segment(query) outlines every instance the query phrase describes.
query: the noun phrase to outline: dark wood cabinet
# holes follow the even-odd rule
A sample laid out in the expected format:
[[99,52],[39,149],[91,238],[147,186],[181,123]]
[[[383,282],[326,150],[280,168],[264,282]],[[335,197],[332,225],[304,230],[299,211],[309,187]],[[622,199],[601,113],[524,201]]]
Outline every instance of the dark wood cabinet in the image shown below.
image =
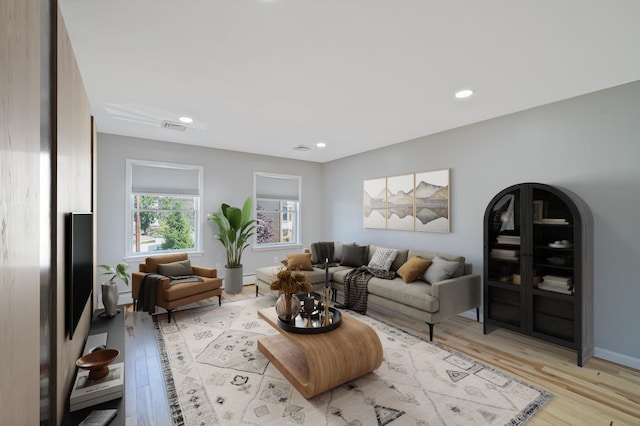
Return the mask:
[[484,334],[497,327],[502,327],[576,350],[578,366],[582,366],[593,354],[593,220],[589,208],[578,196],[567,190],[540,183],[522,183],[505,189],[496,195],[487,206],[484,218]]

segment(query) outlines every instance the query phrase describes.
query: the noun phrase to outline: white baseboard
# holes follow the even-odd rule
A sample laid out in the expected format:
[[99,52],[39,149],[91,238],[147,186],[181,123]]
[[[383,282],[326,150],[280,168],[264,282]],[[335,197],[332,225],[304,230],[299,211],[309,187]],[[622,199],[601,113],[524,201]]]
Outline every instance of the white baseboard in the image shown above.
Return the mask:
[[594,350],[594,357],[602,359],[632,368],[640,370],[640,359],[608,350],[596,347]]
[[[608,350],[596,347],[594,350],[594,357],[639,370],[640,370],[640,359]],[[458,315],[476,321],[476,315],[475,310],[469,310]],[[484,322],[482,311],[480,317],[480,322]]]

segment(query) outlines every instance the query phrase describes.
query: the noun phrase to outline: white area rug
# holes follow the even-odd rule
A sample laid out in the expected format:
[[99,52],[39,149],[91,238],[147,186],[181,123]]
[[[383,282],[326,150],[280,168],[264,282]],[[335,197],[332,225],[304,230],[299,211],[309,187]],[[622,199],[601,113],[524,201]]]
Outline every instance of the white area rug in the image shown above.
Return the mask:
[[377,320],[352,313],[356,317],[372,326],[378,334],[384,349],[384,359],[380,369],[308,400],[303,397],[262,354],[257,347],[257,339],[261,336],[279,333],[256,315],[258,310],[273,305],[274,299],[267,297],[245,300],[172,313],[172,323],[167,323],[166,314],[154,317],[167,388],[175,424],[196,425],[425,425],[522,425],[551,398],[551,394],[491,368],[469,358],[423,340]]

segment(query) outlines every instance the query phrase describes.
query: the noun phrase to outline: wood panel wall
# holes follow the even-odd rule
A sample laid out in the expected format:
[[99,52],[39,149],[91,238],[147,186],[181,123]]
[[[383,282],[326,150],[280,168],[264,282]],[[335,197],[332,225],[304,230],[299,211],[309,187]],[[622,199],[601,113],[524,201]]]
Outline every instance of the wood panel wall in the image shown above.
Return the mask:
[[57,65],[56,80],[57,84],[56,117],[57,128],[55,146],[56,156],[54,197],[56,205],[56,282],[54,298],[56,308],[56,392],[57,400],[55,404],[58,424],[64,414],[65,403],[76,372],[75,362],[81,354],[89,330],[92,311],[92,302],[87,303],[73,338],[70,341],[65,324],[66,313],[65,280],[65,215],[71,212],[92,212],[92,129],[89,102],[59,7],[57,13]]
[[[1,423],[18,425],[61,424],[65,406],[75,372],[75,361],[83,348],[90,324],[92,302],[87,305],[73,339],[69,340],[65,325],[65,284],[64,215],[73,211],[92,211],[93,198],[92,163],[92,132],[89,104],[66,30],[56,0],[1,0],[0,5],[0,161],[0,385],[2,389]],[[50,67],[57,62],[55,73]]]
[[2,424],[38,425],[40,414],[39,387],[40,283],[40,234],[39,230],[40,210],[39,202],[40,182],[39,168],[40,160],[40,11],[38,0],[1,0],[0,5],[0,135],[0,385],[2,389]]

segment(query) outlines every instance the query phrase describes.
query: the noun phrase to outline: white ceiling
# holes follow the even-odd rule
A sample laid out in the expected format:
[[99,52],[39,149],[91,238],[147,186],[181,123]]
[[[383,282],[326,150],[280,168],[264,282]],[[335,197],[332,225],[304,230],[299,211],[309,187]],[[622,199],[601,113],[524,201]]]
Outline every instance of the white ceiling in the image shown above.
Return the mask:
[[[61,7],[99,132],[109,133],[313,161],[324,162],[640,79],[640,0],[166,0],[60,0]],[[177,121],[180,115],[192,116],[196,121],[184,132],[160,128],[161,120]],[[475,89],[475,96],[462,101],[453,99],[454,91],[466,87]],[[328,147],[301,152],[292,149],[299,144],[313,146],[321,139]]]

